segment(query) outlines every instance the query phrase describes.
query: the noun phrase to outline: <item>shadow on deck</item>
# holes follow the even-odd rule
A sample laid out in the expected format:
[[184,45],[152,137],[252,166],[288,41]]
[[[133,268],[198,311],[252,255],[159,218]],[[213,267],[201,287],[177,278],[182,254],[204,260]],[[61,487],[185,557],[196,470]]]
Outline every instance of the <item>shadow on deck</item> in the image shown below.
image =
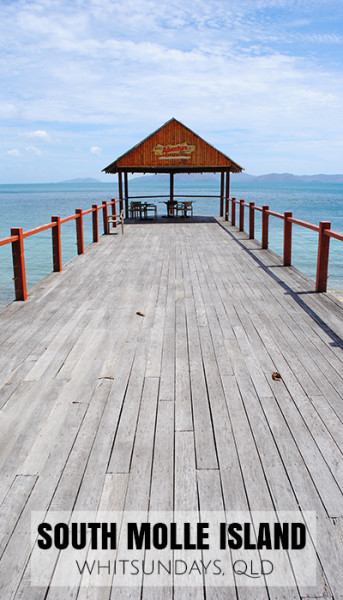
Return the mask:
[[158,218],[138,219],[126,218],[125,221],[128,224],[163,224],[184,223],[182,224],[203,223],[212,223],[216,222],[216,217],[209,215],[197,215],[184,217],[178,216],[173,217],[165,215],[158,215]]
[[[2,600],[71,598],[81,600],[96,594],[104,600],[112,598],[153,598],[157,600],[221,598],[239,600],[342,598],[343,580],[342,524],[343,520],[343,391],[342,306],[327,294],[310,294],[310,282],[293,268],[280,269],[278,258],[214,216],[125,223],[125,235],[106,235],[65,266],[63,273],[53,273],[29,291],[27,303],[16,302],[0,311],[0,493],[1,511],[0,540],[0,594]],[[30,562],[36,554],[37,524],[57,518],[62,522],[87,511],[94,522],[98,511],[111,511],[121,527],[123,516],[138,512],[155,520],[158,511],[186,511],[189,520],[204,521],[213,514],[217,522],[254,518],[262,510],[264,520],[282,521],[307,525],[306,551],[271,550],[266,553],[275,566],[274,575],[252,580],[229,569],[226,576],[187,575],[180,589],[164,569],[160,587],[149,587],[149,578],[140,572],[131,588],[122,587],[114,573],[104,569],[76,574],[77,586],[66,579],[65,588],[57,587],[75,567],[73,554],[65,571],[58,573],[58,561],[67,553],[45,550],[39,557],[40,586],[31,578]],[[219,559],[216,546],[195,555],[205,561]],[[124,559],[141,559],[148,554],[125,552]],[[110,553],[110,560],[123,556]],[[242,550],[240,557],[252,558]]]
[[[305,299],[308,294],[318,299],[322,296],[316,293],[314,289],[295,289],[294,282],[298,287],[300,279],[304,288],[313,288],[314,282],[308,278],[294,268],[287,268],[294,273],[293,278],[287,277],[287,272],[285,267],[283,267],[280,257],[270,251],[263,251],[257,242],[248,240],[248,236],[236,231],[238,230],[226,224],[220,223],[224,228],[240,246],[243,250],[249,254],[258,265],[262,269],[297,302],[300,307],[309,314],[309,315],[326,333],[331,338],[333,343],[343,349],[343,340],[317,313]],[[334,313],[336,307],[339,311],[343,306],[341,302],[329,294],[330,298],[330,304],[333,300],[336,306],[330,306]],[[260,258],[260,250],[264,258]],[[321,301],[327,302],[327,294],[325,299]],[[272,257],[272,261],[268,260]]]

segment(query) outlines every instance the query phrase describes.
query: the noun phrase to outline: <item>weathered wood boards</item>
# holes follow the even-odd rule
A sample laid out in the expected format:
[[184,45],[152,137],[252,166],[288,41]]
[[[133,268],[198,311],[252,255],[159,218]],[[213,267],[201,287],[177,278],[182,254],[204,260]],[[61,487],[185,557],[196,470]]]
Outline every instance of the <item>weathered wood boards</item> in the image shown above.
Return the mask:
[[[303,294],[310,289],[306,280],[292,268],[280,269],[278,259],[268,251],[261,251],[246,235],[213,219],[197,218],[186,222],[128,224],[125,236],[108,236],[67,265],[61,274],[50,276],[32,289],[26,304],[12,304],[1,312],[0,401],[0,599],[33,600],[134,598],[155,599],[242,599],[246,600],[318,598],[343,599],[343,549],[341,529],[343,506],[342,307],[327,295]],[[265,580],[258,586],[206,587],[206,577],[200,586],[173,589],[167,580],[161,588],[149,586],[149,577],[141,577],[138,586],[118,589],[111,574],[103,587],[93,587],[94,577],[84,577],[85,587],[56,588],[55,559],[43,563],[52,585],[33,589],[30,585],[31,511],[74,510],[140,511],[148,516],[157,511],[190,511],[200,516],[212,510],[224,515],[233,510],[316,511],[317,521],[317,579],[311,587],[298,583],[299,569],[295,568],[293,584],[270,588]],[[272,371],[280,372],[282,381],[272,381]]]
[[[182,172],[227,171],[240,172],[243,168],[204,140],[198,135],[177,120],[173,118],[134,147],[102,170],[107,173],[125,172]],[[224,197],[224,189],[220,195]]]

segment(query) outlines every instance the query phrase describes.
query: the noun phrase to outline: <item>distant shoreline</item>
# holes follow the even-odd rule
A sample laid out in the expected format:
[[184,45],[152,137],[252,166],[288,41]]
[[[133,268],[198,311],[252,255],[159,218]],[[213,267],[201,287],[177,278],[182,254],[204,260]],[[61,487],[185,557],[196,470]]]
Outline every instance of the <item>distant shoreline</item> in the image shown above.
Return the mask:
[[[335,184],[343,184],[343,174],[326,174],[304,175],[296,175],[288,173],[273,173],[261,175],[254,175],[243,173],[231,173],[231,181],[235,183],[252,183],[256,182],[267,183],[312,183]],[[113,178],[109,177],[106,181],[88,177],[86,178],[78,178],[56,182],[6,183],[0,183],[0,186],[31,185],[69,185],[82,184],[95,185],[113,183]],[[180,173],[176,175],[178,181],[206,183],[211,182],[216,182],[220,180],[220,174],[209,173],[197,174],[190,174]],[[136,177],[129,177],[130,182],[146,181],[153,178],[161,182],[169,181],[169,174],[162,174],[148,174]]]
[[[326,183],[343,183],[343,174],[330,174],[300,175],[296,175],[288,173],[273,173],[261,175],[253,175],[241,172],[243,173],[233,173],[232,176],[235,181],[243,181],[282,182],[293,182]],[[205,173],[203,174],[187,174],[181,173],[176,176],[182,180],[191,181],[195,180],[204,181],[215,181],[220,178],[220,174]],[[60,182],[61,184],[90,183],[106,183],[106,182],[92,178],[79,178]],[[150,175],[146,175],[133,178],[132,181],[146,180],[148,177],[157,178],[160,180],[169,180],[169,174],[164,174]]]

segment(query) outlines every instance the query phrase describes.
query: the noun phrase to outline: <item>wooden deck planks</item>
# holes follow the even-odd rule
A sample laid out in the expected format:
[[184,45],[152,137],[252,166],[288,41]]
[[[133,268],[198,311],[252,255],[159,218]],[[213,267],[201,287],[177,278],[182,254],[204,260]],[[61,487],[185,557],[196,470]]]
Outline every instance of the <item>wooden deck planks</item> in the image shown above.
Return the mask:
[[[52,588],[35,590],[35,599],[74,599],[147,598],[155,600],[173,598],[258,600],[321,597],[343,598],[342,564],[343,544],[331,519],[342,517],[343,378],[343,308],[328,296],[308,294],[309,282],[293,269],[281,269],[277,258],[225,223],[205,218],[196,220],[127,225],[125,236],[109,235],[68,264],[61,275],[52,274],[31,290],[27,304],[14,303],[1,312],[0,407],[1,421],[0,488],[1,514],[8,522],[0,540],[3,555],[0,565],[1,599],[30,599],[28,560],[30,549],[30,516],[32,510],[126,510],[140,510],[147,514],[160,510],[206,511],[265,510],[316,510],[318,519],[318,575],[315,587],[306,588],[295,585],[284,587],[226,588],[174,587],[151,588],[145,576],[141,588],[98,588]],[[274,382],[270,375],[275,369],[282,374],[282,382]],[[14,560],[17,567],[9,576]]]

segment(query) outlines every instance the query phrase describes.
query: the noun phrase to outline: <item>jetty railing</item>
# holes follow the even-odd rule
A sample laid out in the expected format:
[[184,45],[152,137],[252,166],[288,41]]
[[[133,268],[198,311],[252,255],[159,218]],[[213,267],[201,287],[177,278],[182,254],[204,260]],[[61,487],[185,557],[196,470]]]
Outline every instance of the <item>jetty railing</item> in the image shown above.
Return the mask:
[[236,226],[237,208],[239,206],[238,217],[238,227],[239,231],[244,231],[245,217],[245,209],[248,209],[249,221],[248,231],[249,235],[249,239],[255,239],[255,211],[262,212],[261,227],[261,245],[262,249],[268,249],[269,241],[269,218],[270,216],[282,219],[284,223],[283,232],[283,266],[291,266],[292,262],[292,225],[294,224],[314,231],[318,233],[318,245],[315,288],[316,292],[327,292],[330,238],[343,241],[343,234],[342,234],[331,229],[331,222],[327,221],[322,221],[317,225],[295,218],[293,216],[292,212],[287,211],[282,214],[269,210],[268,204],[261,207],[256,206],[254,202],[247,203],[243,199],[237,200],[234,198],[226,198],[225,217],[225,221],[230,221],[233,226]]
[[[327,287],[330,239],[333,238],[343,242],[343,235],[331,229],[331,221],[321,221],[318,226],[299,219],[294,218],[292,212],[287,211],[282,214],[269,210],[269,205],[256,206],[254,202],[247,203],[242,199],[238,201],[234,198],[226,198],[225,215],[225,220],[230,221],[232,225],[236,227],[237,207],[239,207],[238,220],[238,231],[245,231],[245,214],[247,208],[249,221],[248,227],[249,239],[255,239],[255,211],[261,212],[261,249],[268,249],[269,241],[269,217],[273,217],[283,220],[283,266],[292,266],[292,224],[309,229],[318,233],[318,247],[315,288],[316,292],[325,292]],[[96,243],[99,239],[99,223],[98,212],[102,211],[103,230],[104,234],[108,234],[108,209],[112,207],[112,214],[116,214],[116,203],[120,204],[120,210],[123,202],[112,198],[109,202],[103,201],[101,205],[93,204],[91,208],[86,210],[76,209],[74,214],[67,217],[53,216],[51,222],[25,231],[19,227],[11,229],[11,235],[0,240],[0,246],[12,244],[12,254],[15,294],[15,300],[27,300],[27,294],[24,243],[24,239],[44,231],[51,229],[52,233],[52,255],[53,271],[58,273],[62,270],[61,225],[75,219],[76,225],[76,236],[77,254],[84,254],[83,217],[88,214],[92,214],[92,241]]]
[[11,228],[11,235],[0,240],[0,247],[8,244],[12,244],[12,253],[15,294],[15,300],[27,300],[27,291],[25,261],[24,243],[24,239],[31,236],[50,229],[52,230],[52,252],[53,272],[62,272],[61,225],[75,219],[76,223],[76,234],[77,254],[79,255],[84,253],[83,217],[88,214],[92,214],[92,239],[95,243],[99,241],[99,225],[98,212],[102,211],[103,230],[104,234],[108,234],[108,211],[112,206],[112,214],[116,214],[116,204],[121,202],[112,198],[109,202],[103,201],[101,205],[93,204],[91,208],[86,210],[76,209],[74,214],[63,218],[59,216],[52,216],[51,222],[45,224],[25,231],[21,227]]

